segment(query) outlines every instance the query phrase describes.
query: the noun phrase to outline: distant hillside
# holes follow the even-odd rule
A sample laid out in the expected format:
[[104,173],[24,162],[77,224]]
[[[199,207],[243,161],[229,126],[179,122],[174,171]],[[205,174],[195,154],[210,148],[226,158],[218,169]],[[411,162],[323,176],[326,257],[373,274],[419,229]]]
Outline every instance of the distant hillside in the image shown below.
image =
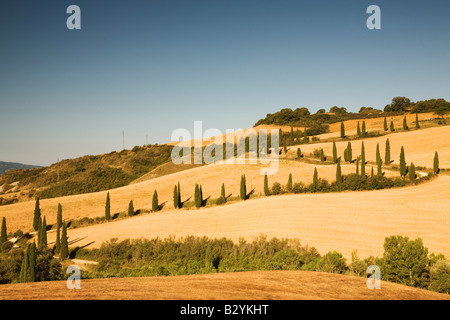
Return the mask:
[[83,156],[79,158],[64,160],[47,167],[28,169],[17,169],[9,171],[0,176],[0,186],[9,186],[14,183],[18,185],[13,190],[27,197],[39,196],[41,198],[48,198],[94,192],[101,191],[124,186],[147,173],[162,164],[170,160],[172,146],[164,145],[150,145],[142,147],[135,147],[131,150],[114,151],[108,154]]
[[8,171],[16,169],[20,169],[24,170],[26,169],[41,168],[41,166],[32,165],[22,164],[23,163],[6,162],[0,161],[0,175]]

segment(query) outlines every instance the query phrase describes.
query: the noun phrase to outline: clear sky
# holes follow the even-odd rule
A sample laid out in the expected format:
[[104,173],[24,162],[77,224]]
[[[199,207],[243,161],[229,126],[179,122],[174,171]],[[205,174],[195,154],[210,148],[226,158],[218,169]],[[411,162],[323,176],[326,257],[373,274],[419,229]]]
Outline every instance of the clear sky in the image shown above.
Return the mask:
[[[285,0],[129,0],[125,1],[83,0],[1,0],[0,8],[0,160],[45,165],[64,159],[90,154],[98,154],[122,149],[122,130],[124,130],[126,148],[146,144],[146,134],[151,144],[169,142],[173,129],[186,128],[193,131],[193,120],[202,120],[204,129],[213,127],[221,130],[252,127],[257,120],[284,108],[308,107],[311,112],[336,105],[357,112],[361,106],[383,108],[395,96],[406,96],[414,101],[431,98],[450,99],[450,1],[375,0],[315,1]],[[66,25],[66,9],[71,3],[81,7],[81,30],[67,30]],[[381,30],[368,30],[366,9],[371,3],[381,7]]]

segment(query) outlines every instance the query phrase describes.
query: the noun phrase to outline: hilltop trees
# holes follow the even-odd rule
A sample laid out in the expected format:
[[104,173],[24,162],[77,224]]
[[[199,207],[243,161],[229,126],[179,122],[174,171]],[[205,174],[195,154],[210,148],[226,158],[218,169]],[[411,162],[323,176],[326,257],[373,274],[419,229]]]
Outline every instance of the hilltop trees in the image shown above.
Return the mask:
[[39,198],[37,198],[35,204],[34,216],[33,223],[33,229],[36,231],[38,231],[41,217],[41,213],[40,208]]
[[159,202],[158,201],[158,195],[157,190],[154,190],[154,192],[152,200],[152,211],[154,212],[158,211]]
[[440,170],[439,167],[439,160],[438,153],[436,150],[433,163],[433,170],[434,174],[438,174]]
[[105,206],[105,218],[108,222],[109,221],[111,220],[110,203],[110,198],[109,191],[107,194]]
[[405,156],[405,154],[403,146],[401,147],[400,158],[400,175],[402,176],[406,176],[407,172]]

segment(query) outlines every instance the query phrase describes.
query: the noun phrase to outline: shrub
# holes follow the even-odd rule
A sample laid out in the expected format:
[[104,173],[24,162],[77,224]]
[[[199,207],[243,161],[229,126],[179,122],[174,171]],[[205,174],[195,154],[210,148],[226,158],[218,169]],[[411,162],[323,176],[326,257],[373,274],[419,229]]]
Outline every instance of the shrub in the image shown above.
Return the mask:
[[276,182],[274,182],[271,189],[271,194],[276,195],[281,194],[282,192],[282,187],[280,183]]

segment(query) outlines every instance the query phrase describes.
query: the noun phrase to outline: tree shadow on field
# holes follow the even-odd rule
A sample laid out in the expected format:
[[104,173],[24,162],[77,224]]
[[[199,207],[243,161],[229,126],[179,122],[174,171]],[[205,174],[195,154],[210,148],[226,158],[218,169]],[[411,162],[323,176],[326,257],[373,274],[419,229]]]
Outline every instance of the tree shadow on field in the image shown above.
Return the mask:
[[229,194],[229,195],[224,198],[227,199],[231,197],[232,195],[232,193]]
[[207,202],[211,197],[211,196],[206,197],[208,198],[203,199],[201,205],[202,207],[206,206]]
[[165,202],[164,202],[157,206],[157,210],[155,211],[159,211],[162,210],[165,205],[167,202],[166,200]]
[[189,198],[182,202],[180,202],[180,209],[183,208],[184,204],[189,201],[192,197],[189,197]]
[[69,256],[70,259],[75,259],[76,257],[77,252],[81,249],[86,247],[94,243],[96,241],[93,241],[83,246],[78,246],[70,251]]
[[252,194],[254,194],[255,190],[255,188],[251,190],[245,197],[245,199],[249,199]]

